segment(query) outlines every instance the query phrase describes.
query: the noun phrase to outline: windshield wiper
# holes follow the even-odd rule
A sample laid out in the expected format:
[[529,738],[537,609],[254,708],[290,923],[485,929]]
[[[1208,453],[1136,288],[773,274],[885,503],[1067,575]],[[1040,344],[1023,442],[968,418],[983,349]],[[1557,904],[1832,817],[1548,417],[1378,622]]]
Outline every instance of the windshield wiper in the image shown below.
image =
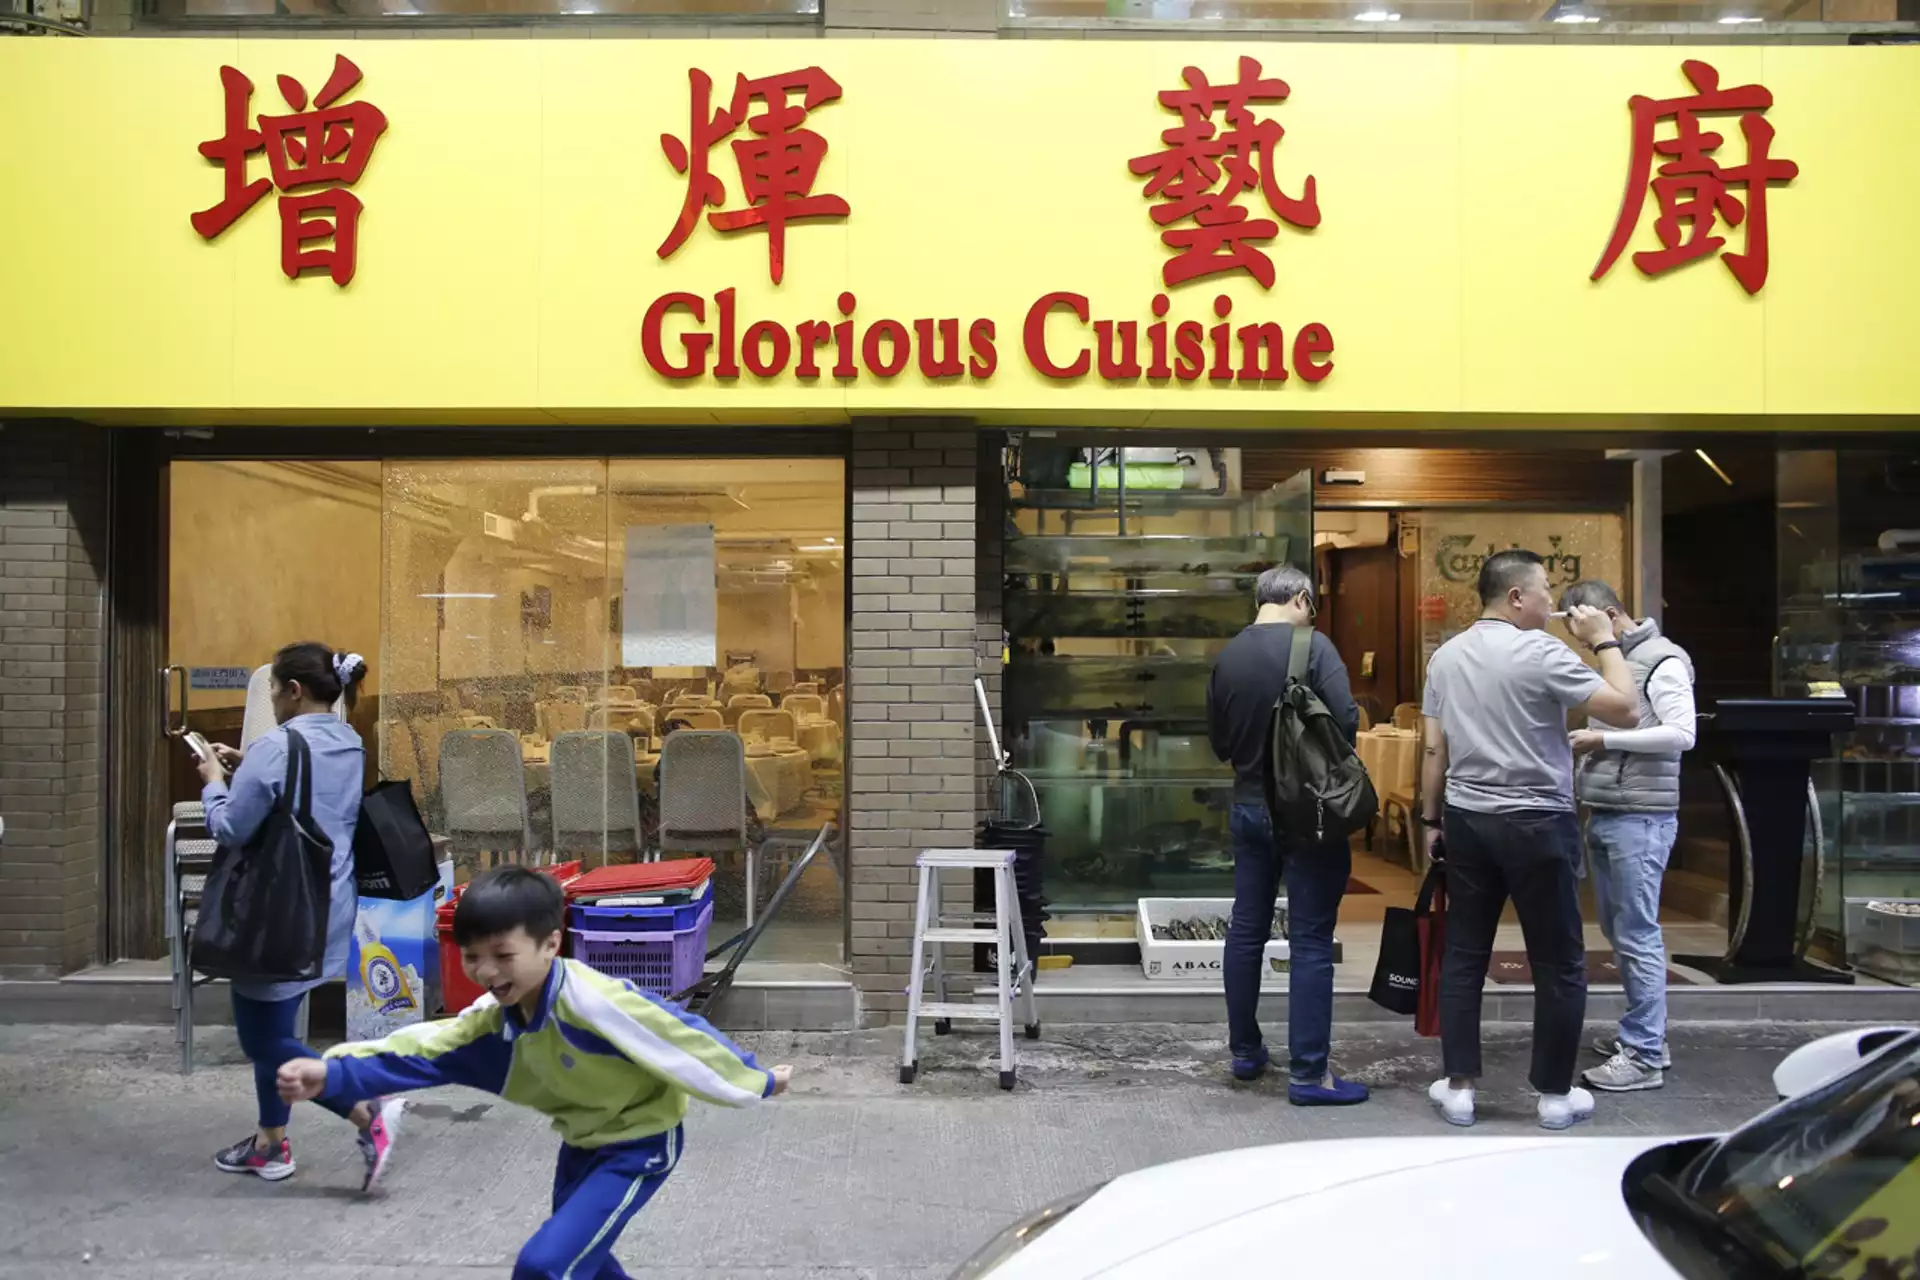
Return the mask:
[[1642,1199],[1645,1206],[1672,1224],[1693,1229],[1730,1248],[1745,1262],[1757,1267],[1773,1280],[1808,1280],[1808,1274],[1800,1264],[1781,1262],[1726,1222],[1717,1214],[1681,1191],[1667,1177],[1656,1173],[1641,1180],[1635,1188],[1635,1199]]

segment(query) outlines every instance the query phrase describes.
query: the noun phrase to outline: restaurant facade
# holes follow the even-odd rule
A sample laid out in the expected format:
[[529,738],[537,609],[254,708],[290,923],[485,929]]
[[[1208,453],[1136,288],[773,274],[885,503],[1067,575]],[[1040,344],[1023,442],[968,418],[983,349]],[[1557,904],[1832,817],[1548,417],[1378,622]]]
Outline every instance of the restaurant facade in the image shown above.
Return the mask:
[[[903,1009],[917,852],[972,844],[979,822],[1030,797],[1045,828],[1049,947],[1083,967],[1121,963],[1139,898],[1230,895],[1226,776],[1204,741],[1206,668],[1250,614],[1252,578],[1282,561],[1308,568],[1371,724],[1410,724],[1427,656],[1477,612],[1472,579],[1486,553],[1521,544],[1545,555],[1555,584],[1602,576],[1696,651],[1704,698],[1843,685],[1862,724],[1817,773],[1827,852],[1809,883],[1809,934],[1835,964],[1858,963],[1866,902],[1920,898],[1920,550],[1896,535],[1918,508],[1920,253],[1904,230],[1920,188],[1920,53],[1909,47],[1376,45],[1239,41],[200,40],[0,41],[0,119],[61,122],[0,133],[0,298],[13,318],[0,369],[0,977],[40,981],[165,954],[163,841],[172,805],[195,794],[179,731],[239,741],[247,675],[287,641],[316,637],[370,661],[358,726],[374,777],[405,779],[466,874],[496,859],[627,861],[663,843],[657,760],[677,727],[739,732],[748,758],[743,833],[759,860],[721,859],[720,913],[741,924],[820,828],[833,834],[766,932],[764,984],[847,992],[849,1017],[883,1022]],[[1390,814],[1365,840],[1341,928],[1353,948],[1409,893],[1407,746],[1386,732],[1369,749]],[[565,817],[561,734],[622,729],[634,739],[638,814],[585,832]],[[1667,903],[1706,935],[1725,926],[1729,835],[1708,777],[1684,820]],[[451,794],[443,745],[476,728],[511,733],[520,759],[487,786],[507,817]],[[1022,790],[995,775],[975,682],[1005,739]],[[1895,946],[1879,971],[1912,981]]]

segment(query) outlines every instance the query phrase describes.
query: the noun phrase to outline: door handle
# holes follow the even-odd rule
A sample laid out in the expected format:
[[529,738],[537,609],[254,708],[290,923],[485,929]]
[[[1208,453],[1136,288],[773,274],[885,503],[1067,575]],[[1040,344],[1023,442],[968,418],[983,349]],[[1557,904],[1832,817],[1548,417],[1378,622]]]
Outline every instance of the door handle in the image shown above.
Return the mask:
[[[189,729],[189,673],[185,666],[169,665],[160,669],[161,683],[161,729],[163,737],[184,737]],[[168,686],[169,677],[173,680],[178,696],[179,723],[176,728],[173,722],[174,707]]]

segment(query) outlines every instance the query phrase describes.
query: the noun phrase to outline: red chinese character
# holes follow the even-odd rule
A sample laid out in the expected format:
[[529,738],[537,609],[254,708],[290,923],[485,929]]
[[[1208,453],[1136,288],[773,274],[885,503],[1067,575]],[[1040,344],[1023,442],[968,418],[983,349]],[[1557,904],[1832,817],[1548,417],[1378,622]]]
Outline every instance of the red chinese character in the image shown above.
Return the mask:
[[[306,89],[289,76],[277,76],[280,91],[294,114],[258,117],[258,129],[248,127],[247,117],[253,85],[247,77],[228,65],[220,69],[226,109],[223,136],[200,144],[200,153],[223,166],[224,192],[220,202],[191,216],[193,228],[206,239],[215,239],[272,189],[278,187],[282,234],[282,268],[290,279],[309,269],[326,270],[337,285],[346,285],[355,273],[358,218],[364,205],[348,188],[362,176],[375,146],[388,124],[384,113],[367,101],[334,105],[360,82],[361,72],[353,62],[337,54],[331,75],[309,111]],[[264,150],[271,177],[247,181],[248,157]],[[322,185],[325,189],[293,196],[293,189]],[[316,212],[331,215],[332,220],[304,216]]]
[[[1189,66],[1182,72],[1187,88],[1159,92],[1159,103],[1180,113],[1181,122],[1160,135],[1167,149],[1130,160],[1130,172],[1148,177],[1143,194],[1163,201],[1152,209],[1153,220],[1164,227],[1191,217],[1194,226],[1164,230],[1162,242],[1179,252],[1163,265],[1163,281],[1169,286],[1200,276],[1245,269],[1267,289],[1276,281],[1272,261],[1253,243],[1273,240],[1280,228],[1272,219],[1252,219],[1235,201],[1257,183],[1271,212],[1301,230],[1318,226],[1321,218],[1313,176],[1306,177],[1302,197],[1295,199],[1282,193],[1275,175],[1275,151],[1285,132],[1277,121],[1254,119],[1249,104],[1284,102],[1291,90],[1278,78],[1262,79],[1259,60],[1241,57],[1237,83],[1213,86],[1199,69]],[[1213,121],[1214,112],[1224,112],[1225,132]]]
[[[664,260],[687,240],[704,206],[721,206],[726,200],[725,185],[709,166],[709,151],[745,123],[750,136],[731,143],[748,207],[708,214],[709,225],[722,232],[764,225],[768,230],[770,276],[777,285],[784,278],[785,224],[799,219],[848,216],[849,203],[839,196],[811,194],[829,144],[819,134],[802,127],[811,111],[842,96],[842,88],[818,66],[753,80],[739,74],[730,105],[708,115],[713,82],[703,70],[690,70],[692,105],[689,138],[685,143],[668,133],[661,136],[662,149],[676,171],[688,177],[687,193],[675,225],[657,251]],[[764,105],[760,115],[747,116],[756,99]],[[803,94],[799,106],[788,101],[790,91]]]
[[[1687,60],[1682,69],[1696,92],[1692,96],[1661,100],[1636,95],[1630,99],[1633,131],[1629,173],[1620,214],[1611,239],[1590,278],[1597,281],[1604,276],[1633,238],[1650,184],[1661,212],[1653,225],[1662,248],[1634,253],[1633,264],[1650,277],[1712,254],[1726,244],[1725,237],[1713,234],[1717,217],[1730,228],[1745,225],[1745,252],[1728,252],[1721,256],[1734,277],[1751,296],[1761,290],[1768,272],[1766,196],[1768,182],[1790,182],[1799,172],[1795,162],[1768,157],[1775,131],[1761,113],[1773,105],[1771,91],[1757,84],[1721,90],[1718,71],[1706,62]],[[1744,112],[1739,121],[1746,145],[1747,163],[1723,168],[1712,156],[1725,139],[1701,128],[1701,114]],[[1675,136],[1656,140],[1656,126],[1669,118],[1675,123]],[[1654,171],[1654,153],[1671,158]],[[1735,189],[1745,187],[1745,204]]]

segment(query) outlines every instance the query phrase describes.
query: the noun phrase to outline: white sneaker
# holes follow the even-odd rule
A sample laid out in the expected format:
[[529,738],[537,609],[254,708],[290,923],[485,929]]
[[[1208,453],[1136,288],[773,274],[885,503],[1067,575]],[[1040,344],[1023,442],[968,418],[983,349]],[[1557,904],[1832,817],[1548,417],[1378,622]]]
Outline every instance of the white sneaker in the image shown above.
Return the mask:
[[1470,1086],[1460,1089],[1451,1088],[1449,1078],[1443,1076],[1429,1087],[1429,1099],[1439,1107],[1443,1119],[1450,1124],[1462,1127],[1471,1126],[1474,1122],[1474,1089]]
[[1587,1089],[1575,1086],[1565,1095],[1540,1094],[1538,1105],[1539,1125],[1550,1130],[1563,1130],[1592,1116],[1595,1106],[1593,1095]]

